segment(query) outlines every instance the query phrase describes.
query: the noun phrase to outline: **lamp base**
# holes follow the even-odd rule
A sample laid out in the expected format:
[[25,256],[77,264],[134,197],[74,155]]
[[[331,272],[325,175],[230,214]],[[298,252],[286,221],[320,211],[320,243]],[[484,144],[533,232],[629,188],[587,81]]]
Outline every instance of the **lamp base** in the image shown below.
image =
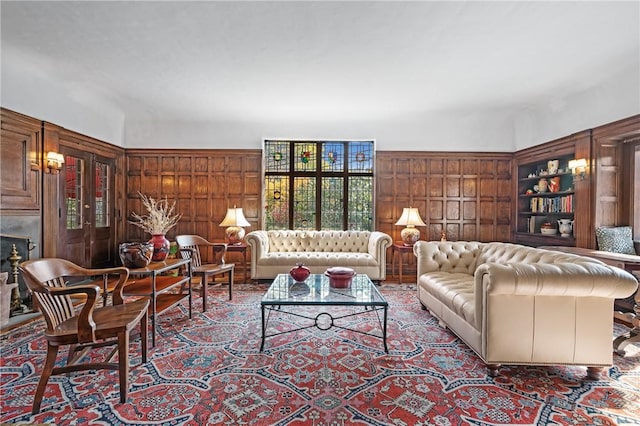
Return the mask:
[[420,230],[414,227],[405,227],[401,232],[401,238],[405,246],[411,246],[415,244],[419,240],[420,236]]
[[228,244],[233,245],[241,244],[245,235],[245,230],[241,227],[231,226],[226,229],[225,233],[227,240]]

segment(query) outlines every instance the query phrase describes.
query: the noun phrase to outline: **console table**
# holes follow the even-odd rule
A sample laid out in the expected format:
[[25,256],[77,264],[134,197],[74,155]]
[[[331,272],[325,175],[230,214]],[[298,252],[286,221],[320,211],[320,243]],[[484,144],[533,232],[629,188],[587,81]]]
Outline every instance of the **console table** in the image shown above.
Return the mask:
[[[622,254],[590,249],[576,247],[554,246],[543,246],[538,248],[574,254],[594,258],[599,260],[609,265],[623,269],[633,274],[640,283],[640,256],[636,255]],[[640,342],[640,286],[635,295],[635,303],[631,311],[627,312],[615,311],[613,317],[631,324],[633,328],[628,334],[617,337],[614,341],[613,345],[614,351],[621,355],[624,355],[624,347],[631,343]]]
[[[150,310],[152,346],[155,346],[156,336],[156,316],[181,302],[184,298],[188,298],[189,318],[192,318],[192,280],[191,259],[174,258],[159,262],[151,262],[146,268],[135,268],[129,269],[130,273],[129,283],[125,285],[123,294],[127,296],[145,296],[150,298]],[[175,276],[163,274],[173,270],[185,268],[187,272],[184,276],[179,273]],[[185,284],[188,291],[184,293]]]

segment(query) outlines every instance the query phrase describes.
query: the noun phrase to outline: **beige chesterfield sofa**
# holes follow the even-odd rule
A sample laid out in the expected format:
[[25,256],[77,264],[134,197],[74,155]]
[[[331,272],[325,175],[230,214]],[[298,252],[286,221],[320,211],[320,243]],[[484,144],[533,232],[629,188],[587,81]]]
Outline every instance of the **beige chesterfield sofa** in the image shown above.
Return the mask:
[[495,376],[501,364],[528,365],[586,365],[588,378],[598,379],[603,368],[612,364],[613,317],[613,302],[615,298],[627,297],[636,291],[637,283],[633,276],[623,270],[590,258],[507,243],[453,242],[430,242],[420,241],[414,245],[414,253],[417,258],[417,290],[420,303],[470,347],[488,366],[490,375]]
[[358,274],[367,274],[372,281],[381,281],[386,279],[386,250],[392,243],[391,237],[384,233],[376,231],[313,231],[291,230],[259,230],[248,233],[245,238],[245,242],[251,247],[251,280],[272,279],[282,273],[286,273],[298,263],[302,263],[310,269],[312,273],[321,274],[329,267],[340,266],[353,268]]

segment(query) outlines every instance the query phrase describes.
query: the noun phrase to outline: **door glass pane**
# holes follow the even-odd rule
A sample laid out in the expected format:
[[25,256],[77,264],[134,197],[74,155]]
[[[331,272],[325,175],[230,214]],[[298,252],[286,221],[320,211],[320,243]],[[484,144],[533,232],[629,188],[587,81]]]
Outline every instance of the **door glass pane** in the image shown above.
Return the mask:
[[66,229],[82,229],[83,219],[83,215],[82,182],[84,163],[82,159],[71,156],[66,156],[65,161],[65,189],[66,211]]
[[109,194],[110,190],[109,185],[110,180],[109,177],[109,168],[107,163],[96,162],[95,171],[96,180],[95,183],[95,227],[109,227],[111,219],[110,217]]
[[321,230],[334,230],[343,228],[343,214],[344,210],[343,191],[343,185],[344,179],[340,177],[322,177],[321,220]]
[[294,218],[293,229],[311,230],[315,230],[315,219],[316,205],[315,201],[316,191],[316,182],[315,178],[299,177],[295,177],[294,182],[293,212]]

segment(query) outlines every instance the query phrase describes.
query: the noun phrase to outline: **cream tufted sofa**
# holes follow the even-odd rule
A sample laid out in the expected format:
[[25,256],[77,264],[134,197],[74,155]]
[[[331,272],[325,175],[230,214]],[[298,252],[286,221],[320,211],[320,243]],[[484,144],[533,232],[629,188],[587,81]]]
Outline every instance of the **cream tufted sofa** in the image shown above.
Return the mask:
[[632,274],[590,258],[506,243],[454,242],[421,242],[414,244],[414,253],[417,258],[417,292],[421,304],[474,350],[488,366],[490,375],[496,375],[500,364],[541,365],[580,365],[589,367],[587,373],[590,378],[598,378],[603,367],[612,365],[613,315],[613,300],[629,296],[636,291],[637,283]]
[[371,280],[380,281],[386,279],[386,250],[392,243],[391,237],[385,233],[374,231],[344,231],[258,230],[246,234],[245,241],[251,248],[251,280],[274,279],[277,274],[288,272],[297,263],[301,263],[310,268],[312,273],[323,273],[328,267],[340,266],[353,268],[358,274],[367,274]]

